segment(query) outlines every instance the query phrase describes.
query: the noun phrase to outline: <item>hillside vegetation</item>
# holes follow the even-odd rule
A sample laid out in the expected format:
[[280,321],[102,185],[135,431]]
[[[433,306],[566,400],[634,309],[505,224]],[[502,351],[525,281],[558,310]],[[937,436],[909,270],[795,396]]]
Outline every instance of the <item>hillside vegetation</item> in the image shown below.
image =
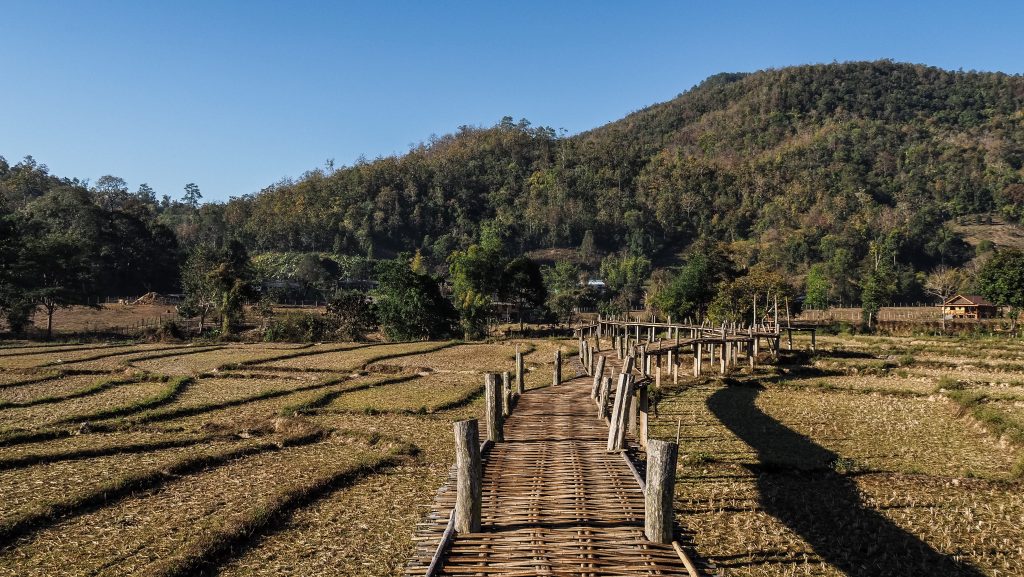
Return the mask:
[[560,139],[553,130],[506,119],[492,128],[463,127],[455,134],[431,139],[402,156],[383,158],[336,170],[310,172],[297,181],[279,183],[257,194],[233,200],[223,209],[235,215],[228,229],[255,250],[411,251],[418,248],[439,258],[476,238],[481,220],[497,220],[518,250],[580,245],[590,230],[599,251],[628,249],[653,255],[678,252],[701,236],[730,243],[741,267],[761,261],[796,274],[815,261],[845,260],[855,263],[867,256],[872,242],[881,244],[901,262],[925,269],[939,263],[958,264],[971,255],[944,223],[950,217],[995,212],[1019,222],[1024,198],[1024,78],[1002,74],[950,72],[934,68],[881,61],[796,67],[752,73],[716,75],[680,96],[584,134]]
[[[228,202],[199,204],[199,188],[188,184],[183,201],[161,200],[146,184],[131,194],[120,178],[105,175],[94,184],[56,178],[30,158],[14,166],[0,159],[0,247],[30,263],[39,255],[70,254],[67,277],[76,285],[175,289],[183,256],[190,253],[198,274],[182,278],[205,279],[221,253],[264,255],[257,268],[312,286],[320,276],[365,276],[343,272],[368,268],[364,261],[416,253],[421,272],[451,274],[452,258],[505,263],[519,255],[555,255],[549,260],[573,260],[583,270],[563,269],[567,289],[584,273],[627,278],[609,283],[624,307],[638,304],[645,281],[650,295],[667,290],[677,294],[658,307],[677,316],[706,310],[715,291],[697,289],[749,277],[720,300],[742,302],[741,293],[785,290],[817,306],[863,302],[877,305],[924,300],[928,273],[956,268],[955,290],[988,290],[974,285],[979,261],[1008,237],[984,228],[991,222],[1006,223],[1009,232],[1024,219],[1024,77],[995,73],[953,72],[925,66],[881,61],[799,66],[753,73],[716,75],[669,101],[651,106],[594,130],[568,137],[508,116],[492,127],[465,127],[415,146],[407,153],[339,168],[328,166]],[[472,283],[474,310],[483,310],[493,287]],[[32,229],[45,232],[46,243],[19,242]],[[75,228],[86,232],[84,249],[66,236]],[[23,281],[39,275],[0,270]],[[54,290],[48,289],[29,301],[43,303]],[[686,263],[689,273],[660,270]],[[488,245],[486,259],[472,245]]]

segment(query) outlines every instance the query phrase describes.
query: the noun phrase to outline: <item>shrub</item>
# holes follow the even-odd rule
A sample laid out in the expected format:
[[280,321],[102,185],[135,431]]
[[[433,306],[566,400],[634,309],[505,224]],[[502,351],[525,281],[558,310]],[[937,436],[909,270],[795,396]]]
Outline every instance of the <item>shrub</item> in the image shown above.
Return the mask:
[[965,384],[952,377],[948,376],[942,376],[937,383],[937,389],[950,391],[955,390],[962,390],[965,388]]
[[331,319],[318,313],[291,313],[270,321],[264,334],[264,341],[293,342],[311,342],[328,340],[334,337],[337,331],[337,323]]
[[185,338],[184,332],[178,323],[172,320],[168,320],[163,322],[158,328],[155,334],[155,338],[160,341],[179,341]]
[[839,474],[846,474],[855,473],[863,469],[854,459],[846,457],[839,457],[834,461],[832,463],[832,469]]
[[376,317],[371,303],[366,293],[353,290],[339,290],[332,296],[327,305],[328,316],[336,326],[337,336],[344,340],[356,341],[364,339],[367,333],[376,327]]

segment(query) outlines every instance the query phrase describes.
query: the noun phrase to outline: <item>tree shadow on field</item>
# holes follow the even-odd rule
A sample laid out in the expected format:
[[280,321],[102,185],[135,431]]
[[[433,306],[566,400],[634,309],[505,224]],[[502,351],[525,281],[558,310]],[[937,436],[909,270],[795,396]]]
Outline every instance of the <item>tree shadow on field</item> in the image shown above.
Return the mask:
[[861,502],[857,486],[852,479],[835,471],[833,467],[840,456],[816,444],[807,437],[788,428],[760,410],[754,403],[762,388],[749,385],[729,385],[714,393],[707,401],[708,408],[728,429],[757,452],[760,464],[748,467],[756,475],[762,508],[804,539],[822,559],[852,577],[914,576],[919,575],[982,576],[976,568],[940,553],[917,537],[907,532]]

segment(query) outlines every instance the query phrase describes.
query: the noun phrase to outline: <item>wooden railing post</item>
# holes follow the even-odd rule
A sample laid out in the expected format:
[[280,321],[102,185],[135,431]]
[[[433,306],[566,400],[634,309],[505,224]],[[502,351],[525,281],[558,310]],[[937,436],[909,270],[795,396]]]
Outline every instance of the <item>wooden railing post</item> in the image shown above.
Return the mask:
[[611,393],[612,379],[611,377],[603,377],[602,379],[597,401],[598,407],[598,417],[601,419],[608,417],[608,401]]
[[502,411],[503,419],[511,414],[512,410],[513,396],[513,392],[510,372],[506,371],[501,374],[502,388]]
[[503,434],[502,399],[499,382],[499,375],[495,373],[489,373],[485,375],[485,393],[486,407],[487,429],[488,440],[496,443],[503,441]]
[[694,342],[693,345],[694,356],[693,363],[693,377],[700,377],[702,366],[703,348],[703,344],[699,342]]
[[598,398],[599,386],[603,375],[606,362],[606,357],[603,355],[599,355],[597,362],[597,366],[593,373],[593,383],[591,396],[593,400]]
[[456,496],[454,529],[459,533],[468,533],[479,532],[481,528],[482,506],[482,465],[480,451],[478,424],[477,419],[455,422],[454,428],[456,455]]
[[620,375],[616,393],[609,431],[607,447],[608,451],[619,451],[624,449],[627,423],[634,390],[634,375],[625,372]]
[[554,354],[554,358],[553,379],[552,384],[556,386],[560,384],[562,380],[561,375],[562,370],[561,351],[560,349],[557,349]]
[[525,391],[524,357],[517,344],[515,363],[516,375],[516,387],[518,395],[522,395]]
[[648,540],[658,543],[669,544],[673,542],[673,502],[678,446],[673,442],[652,439],[647,444],[647,483],[645,493],[645,535]]
[[[649,413],[649,391],[650,383],[640,388],[638,395],[638,402],[639,416],[637,436],[642,447],[646,447],[648,443]],[[660,378],[660,367],[657,372]]]

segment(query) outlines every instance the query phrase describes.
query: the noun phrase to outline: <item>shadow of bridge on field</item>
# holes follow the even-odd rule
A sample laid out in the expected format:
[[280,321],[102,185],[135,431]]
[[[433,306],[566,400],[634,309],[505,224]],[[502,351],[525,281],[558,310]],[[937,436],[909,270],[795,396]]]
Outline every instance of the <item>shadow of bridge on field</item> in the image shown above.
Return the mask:
[[920,539],[862,503],[857,486],[852,479],[836,472],[832,466],[840,456],[816,444],[810,439],[783,425],[759,409],[754,402],[762,388],[750,385],[729,385],[714,393],[707,401],[708,408],[728,429],[757,452],[760,464],[748,467],[757,478],[761,507],[805,540],[822,559],[852,577],[870,577],[932,575],[971,577],[982,577],[982,573],[972,566],[942,554]]

